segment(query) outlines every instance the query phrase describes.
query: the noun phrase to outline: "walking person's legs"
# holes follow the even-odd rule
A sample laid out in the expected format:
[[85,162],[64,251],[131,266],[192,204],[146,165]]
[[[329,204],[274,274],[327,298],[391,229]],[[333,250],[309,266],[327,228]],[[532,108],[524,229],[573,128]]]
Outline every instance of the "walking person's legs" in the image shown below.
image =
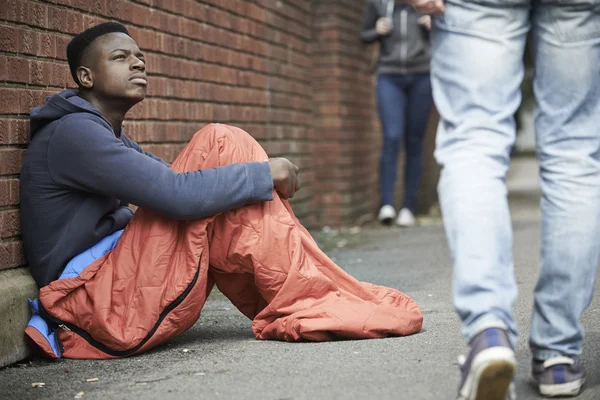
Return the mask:
[[512,248],[512,231],[508,205],[505,178],[508,169],[510,149],[515,139],[514,114],[521,100],[519,87],[523,76],[523,51],[529,24],[529,1],[454,1],[446,2],[446,12],[436,19],[433,35],[432,83],[434,99],[441,117],[437,139],[436,158],[443,168],[439,185],[439,192],[445,227],[454,265],[454,303],[462,322],[462,331],[472,350],[461,367],[463,379],[460,385],[459,399],[504,400],[508,395],[516,363],[511,344],[516,339],[517,329],[512,313],[512,308],[517,292],[513,269]]
[[397,221],[400,226],[410,226],[415,224],[414,216],[415,208],[421,181],[423,166],[423,144],[427,126],[433,103],[431,88],[430,73],[424,73],[422,74],[416,74],[411,77],[411,84],[408,91],[407,117],[405,139],[405,158],[406,156],[404,179],[404,191],[403,204]]
[[534,359],[532,375],[543,395],[577,395],[583,382],[584,372],[579,359],[584,334],[579,318],[592,300],[600,252],[600,125],[600,4],[591,0],[569,2],[545,1],[535,7],[533,17],[534,49],[536,68],[534,87],[537,104],[536,113],[537,155],[540,166],[542,196],[542,243],[540,276],[535,291],[530,343]]
[[403,76],[380,74],[377,81],[377,99],[379,115],[381,123],[383,135],[380,163],[380,191],[381,207],[378,218],[381,222],[389,223],[395,218],[394,201],[394,190],[397,176],[398,162],[398,155],[400,151],[405,128],[406,105],[407,101],[403,86]]

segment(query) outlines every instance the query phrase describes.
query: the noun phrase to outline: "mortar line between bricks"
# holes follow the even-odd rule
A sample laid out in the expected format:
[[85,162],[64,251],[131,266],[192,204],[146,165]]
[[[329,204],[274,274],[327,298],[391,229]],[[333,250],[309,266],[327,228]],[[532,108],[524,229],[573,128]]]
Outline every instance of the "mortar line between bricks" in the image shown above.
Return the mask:
[[[147,96],[144,100],[149,100],[153,99],[171,101],[176,101],[188,103],[223,105],[242,107],[250,107],[260,109],[268,108],[266,104],[234,102],[215,100],[202,100],[193,98],[158,96]],[[35,89],[46,90],[50,89],[62,91],[64,88],[53,86],[47,86],[10,81],[0,81],[0,88],[23,89],[37,90]],[[287,110],[307,114],[313,113],[310,108],[302,108],[283,106],[273,106],[272,109],[279,110]],[[16,85],[14,86],[1,86],[5,82]],[[25,87],[21,85],[29,85]]]
[[[173,100],[181,102],[190,103],[206,104],[225,105],[241,107],[249,107],[261,109],[267,108],[267,104],[263,104],[235,102],[215,100],[203,100],[191,98],[172,97],[164,96],[149,96],[144,99],[147,100],[153,99],[160,100],[166,100],[168,101]],[[297,112],[304,114],[308,114],[313,111],[309,108],[303,108],[284,106],[273,106],[272,108],[278,110],[287,110]]]
[[18,53],[11,52],[4,50],[0,50],[0,55],[16,58],[22,58],[37,61],[47,62],[50,61],[56,62],[57,64],[61,64],[68,65],[66,60],[56,58],[39,56],[30,54],[26,54],[17,52]]
[[[211,120],[205,119],[198,119],[194,120],[186,119],[170,119],[166,120],[154,118],[140,118],[136,119],[130,118],[125,118],[125,126],[127,126],[127,123],[134,122],[159,122],[167,124],[172,123],[178,123],[193,124],[204,123],[208,124],[213,123],[220,123],[211,118]],[[273,122],[263,121],[235,120],[229,120],[232,122],[242,122],[246,126],[265,126]],[[283,121],[283,122],[277,124],[285,127],[312,127],[312,125],[307,123],[291,123]],[[296,139],[294,138],[289,140],[308,141],[313,140],[309,138],[300,138]],[[227,124],[230,122],[222,122]],[[279,138],[274,140],[280,140]]]
[[[29,115],[26,116],[21,114],[0,114],[0,118],[5,119],[12,119],[27,120],[29,119]],[[1,89],[3,87],[1,86],[0,86]]]
[[[264,88],[258,87],[242,86],[214,81],[204,81],[185,78],[176,78],[164,75],[152,74],[148,74],[151,83],[151,78],[156,77],[168,79],[179,80],[187,82],[206,83],[213,84],[219,86],[231,88],[255,90],[261,94]],[[33,90],[53,89],[62,90],[75,87],[70,86],[66,87],[48,86],[9,81],[5,80],[0,82],[0,88],[11,88],[18,89],[29,88]],[[294,98],[308,98],[309,96],[297,92],[281,91],[274,91],[275,93],[287,95]],[[205,101],[211,103],[235,104],[237,103],[225,102],[221,102],[210,100]],[[146,99],[159,98],[159,96],[147,96]],[[160,96],[160,98],[169,99],[175,99],[172,97]],[[184,98],[177,98],[181,100],[187,101],[190,99]]]
[[[149,145],[179,145],[186,144],[186,141],[137,141],[136,143],[140,144],[140,145],[144,144]],[[288,139],[264,140],[260,140],[263,144],[272,143],[280,144],[281,143],[297,143],[297,141],[290,138]],[[304,153],[294,152],[293,154],[301,156],[304,155],[310,155],[310,153]],[[129,136],[125,130],[124,128],[124,133]],[[251,135],[253,133],[247,132]]]
[[[125,120],[125,127],[127,126],[127,122],[174,122],[199,123],[204,123],[208,124],[212,123],[235,124],[233,123],[248,125],[261,125],[268,126],[269,122],[267,121],[256,121],[256,122],[245,120],[240,120],[230,119],[225,122],[219,122],[215,120],[201,120],[179,119],[132,119],[130,118]],[[293,127],[312,127],[312,125],[297,124],[283,121],[282,122],[276,121],[278,126]],[[304,139],[308,141],[313,141],[310,139]],[[282,139],[273,139],[279,141]],[[292,140],[297,140],[295,139],[289,139]],[[272,124],[274,122],[270,122]]]
[[[188,143],[188,141],[172,142],[165,142],[143,141],[138,141],[136,142],[142,146],[165,145],[184,145]],[[283,140],[277,139],[279,140],[271,140],[257,139],[262,145],[273,144],[277,144],[289,142],[294,142],[294,139]],[[310,157],[313,153],[303,152],[296,152],[290,153],[287,151],[280,154],[286,153],[293,154],[294,157]],[[252,132],[247,132],[252,136]]]
[[20,233],[19,235],[11,236],[3,238],[0,238],[0,242],[7,243],[17,242],[22,240],[21,237]]
[[[273,121],[261,120],[256,121],[229,119],[225,122],[219,122],[214,119],[209,120],[179,119],[167,118],[169,119],[159,119],[155,118],[151,119],[138,119],[130,117],[125,119],[125,127],[127,123],[140,122],[176,123],[196,124],[201,123],[220,123],[233,124],[256,125],[262,125],[266,126],[273,123]],[[296,123],[284,121],[275,121],[277,126],[286,127],[291,127],[312,128],[313,126],[309,123]],[[21,114],[0,114],[0,119],[28,119],[29,114],[23,113]],[[298,142],[306,141],[311,142],[315,140],[309,138],[303,139],[296,139],[290,138],[289,140],[300,141]],[[286,138],[271,139],[278,142]]]
[[[71,87],[47,86],[6,80],[4,81],[0,81],[0,88],[15,89],[46,90],[48,89],[61,91]],[[245,103],[237,103],[215,100],[195,100],[190,98],[162,96],[147,96],[146,99],[174,100],[187,102],[191,101],[204,103],[230,105],[248,106],[259,107],[265,107],[265,104]],[[278,94],[284,94],[294,98],[299,98],[304,99],[308,97],[298,93],[274,91]],[[298,110],[298,108],[278,106],[273,108],[281,109]],[[257,88],[241,87],[244,89],[256,90],[258,93],[263,91]],[[218,86],[224,86],[236,88],[240,88],[240,86],[223,84]],[[312,108],[306,108],[302,111],[308,112],[312,112]],[[209,81],[200,81],[188,80],[191,82],[199,82],[206,83]],[[152,76],[158,76],[156,75],[149,75],[150,83]]]

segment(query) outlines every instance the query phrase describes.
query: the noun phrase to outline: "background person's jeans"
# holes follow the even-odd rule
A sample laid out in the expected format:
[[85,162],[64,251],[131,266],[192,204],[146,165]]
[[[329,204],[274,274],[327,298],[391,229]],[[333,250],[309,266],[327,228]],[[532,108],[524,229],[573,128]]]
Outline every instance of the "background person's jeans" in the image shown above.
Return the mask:
[[540,276],[535,291],[535,300],[530,343],[535,357],[544,360],[560,354],[575,356],[580,355],[583,333],[579,318],[592,299],[599,258],[600,236],[600,5],[598,1],[514,0],[459,1],[448,0],[446,13],[434,22],[432,76],[434,98],[441,116],[437,140],[436,158],[443,167],[439,190],[446,231],[454,263],[454,301],[463,325],[463,332],[468,340],[485,327],[500,325],[507,328],[514,341],[517,331],[511,310],[517,293],[513,271],[512,236],[505,179],[509,161],[509,151],[515,139],[514,114],[521,100],[519,87],[523,76],[522,58],[527,32],[531,27],[536,70],[534,89],[537,100],[535,122],[538,157],[542,192],[542,243]]
[[383,132],[382,151],[380,161],[380,191],[381,205],[394,205],[394,190],[397,176],[398,164],[398,156],[404,140],[406,158],[404,188],[403,208],[409,208],[413,213],[421,181],[423,165],[423,142],[426,128],[433,102],[432,98],[430,76],[429,72],[420,74],[379,74],[377,81],[377,98],[379,114]]

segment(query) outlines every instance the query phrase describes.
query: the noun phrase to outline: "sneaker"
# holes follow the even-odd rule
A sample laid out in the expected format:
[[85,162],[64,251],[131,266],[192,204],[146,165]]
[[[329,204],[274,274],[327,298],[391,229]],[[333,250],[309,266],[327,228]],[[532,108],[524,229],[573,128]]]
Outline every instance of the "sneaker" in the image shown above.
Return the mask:
[[416,220],[413,214],[409,209],[405,208],[404,208],[400,210],[397,221],[396,222],[399,226],[406,227],[411,227],[415,225],[416,224]]
[[385,205],[381,207],[381,208],[378,215],[378,219],[381,223],[386,224],[391,224],[393,220],[396,216],[396,212],[393,206],[389,205]]
[[577,396],[585,380],[585,372],[583,366],[578,358],[572,358],[561,356],[542,361],[534,359],[532,365],[531,378],[541,395],[547,397],[558,397]]
[[516,360],[515,355],[505,330],[498,328],[489,328],[479,333],[470,343],[470,352],[467,358],[463,357],[459,361],[462,377],[459,389],[458,400],[512,400],[516,398],[514,390],[513,379],[516,368]]

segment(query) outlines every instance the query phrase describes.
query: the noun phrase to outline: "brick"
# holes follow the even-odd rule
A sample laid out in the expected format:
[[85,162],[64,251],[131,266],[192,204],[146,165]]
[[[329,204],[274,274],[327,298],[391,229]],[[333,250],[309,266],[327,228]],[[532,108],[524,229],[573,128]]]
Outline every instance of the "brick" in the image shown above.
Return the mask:
[[9,81],[23,83],[30,83],[30,67],[29,62],[27,59],[15,57],[10,57],[7,61],[7,80]]
[[27,2],[28,15],[27,16],[27,24],[43,28],[47,28],[48,22],[47,10],[48,12],[47,6],[42,4],[31,2]]
[[7,19],[8,15],[8,11],[9,3],[8,1],[2,1],[4,2],[0,2],[0,19]]
[[19,112],[19,90],[12,88],[0,88],[0,114],[15,114]]
[[28,144],[28,121],[24,119],[8,119],[0,118],[0,145],[23,144]]
[[5,238],[17,236],[20,232],[19,210],[5,210],[0,212],[0,238]]
[[32,60],[30,63],[30,82],[35,85],[44,85],[46,82],[44,78],[44,70],[45,62]]
[[20,41],[19,30],[15,28],[3,25],[0,25],[0,50],[3,51],[15,53],[19,51],[20,47]]
[[14,0],[6,0],[8,3],[7,16],[7,20],[16,22],[25,23],[27,22],[27,6],[26,2],[22,1]]
[[19,173],[22,162],[24,156],[25,150],[21,149],[11,149],[13,148],[4,149],[0,148],[0,175],[16,174]]
[[172,162],[179,154],[185,145],[186,144],[147,144],[149,145],[144,145],[143,149],[152,153],[160,157],[168,162]]
[[3,80],[7,80],[8,78],[8,58],[5,56],[0,55],[0,81]]
[[55,93],[55,91],[39,90],[34,90],[21,89],[19,92],[19,113],[25,114],[29,114],[33,107],[39,106],[44,104],[47,97]]
[[66,49],[68,44],[71,39],[72,38],[62,37],[55,37],[56,49],[55,57],[60,59],[62,60],[66,60]]
[[90,11],[96,14],[105,15],[106,15],[107,9],[107,0],[94,0],[87,2],[90,6]]
[[122,14],[122,9],[124,2],[121,0],[110,0],[112,1],[107,1],[107,15],[108,17],[117,18],[124,14]]
[[92,3],[88,0],[71,0],[70,4],[69,5],[74,8],[88,12],[90,12],[92,8]]
[[84,19],[83,15],[77,12],[68,11],[66,16],[67,20],[66,25],[66,32],[74,35],[79,33],[84,30],[84,25],[83,23]]
[[20,204],[19,203],[19,179],[0,179],[0,207],[16,205]]
[[24,265],[26,262],[24,254],[23,246],[21,241],[12,241],[8,242],[0,243],[0,269],[12,268]]
[[22,52],[22,53],[35,55],[38,50],[39,37],[39,33],[29,30],[19,29],[18,33],[19,33],[20,45],[18,51]]
[[66,31],[67,27],[66,10],[55,7],[49,7],[47,12],[48,14],[48,25],[49,29],[58,31],[62,32]]

